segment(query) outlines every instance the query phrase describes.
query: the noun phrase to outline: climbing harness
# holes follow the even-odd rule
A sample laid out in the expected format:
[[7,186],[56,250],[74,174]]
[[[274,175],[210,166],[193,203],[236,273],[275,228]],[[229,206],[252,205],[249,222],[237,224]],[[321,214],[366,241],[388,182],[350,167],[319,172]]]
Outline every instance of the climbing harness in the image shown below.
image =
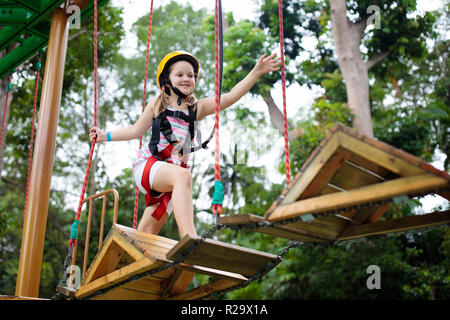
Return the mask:
[[[170,157],[174,148],[174,145],[169,145],[164,149],[157,156],[151,156],[147,161],[142,176],[141,183],[146,192],[145,197],[147,207],[157,203],[159,203],[158,207],[155,210],[152,215],[158,221],[166,211],[169,202],[171,198],[171,192],[161,193],[150,189],[149,181],[149,177],[150,173],[152,167],[156,161],[164,161]],[[186,168],[187,164],[185,162],[181,162],[181,167]]]
[[[197,112],[194,108],[194,106],[188,106],[188,116],[182,111],[178,110],[174,111],[167,109],[164,111],[157,117],[153,119],[151,139],[148,146],[152,155],[159,160],[159,155],[157,146],[160,141],[160,133],[164,133],[163,134],[169,144],[174,146],[178,151],[181,157],[183,154],[195,151],[191,146],[191,142],[194,138],[195,132],[195,125]],[[186,139],[184,145],[181,145],[179,141],[173,133],[171,124],[167,117],[181,119],[189,124],[189,135]],[[207,142],[205,146],[206,149]]]

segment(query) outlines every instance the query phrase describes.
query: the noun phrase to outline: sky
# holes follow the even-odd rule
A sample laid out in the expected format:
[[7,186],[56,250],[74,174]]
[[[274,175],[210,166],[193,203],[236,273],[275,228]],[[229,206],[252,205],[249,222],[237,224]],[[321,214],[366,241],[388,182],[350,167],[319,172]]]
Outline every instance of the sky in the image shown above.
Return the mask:
[[[131,166],[131,159],[137,151],[138,146],[138,142],[117,142],[113,144],[105,144],[104,151],[111,159],[123,159],[123,161],[110,163],[108,168],[110,176],[114,177],[120,174],[123,169]],[[150,0],[112,0],[113,3],[122,5],[124,8],[123,16],[125,29],[127,32],[127,40],[124,44],[123,50],[134,50],[133,45],[136,43],[130,30],[133,23],[137,19],[150,9]],[[287,113],[289,118],[295,120],[303,115],[299,110],[308,110],[318,93],[297,85],[291,85],[287,90]],[[282,137],[276,133],[272,134],[273,140],[268,147],[273,150],[271,155],[264,157],[264,159],[254,159],[252,165],[266,165],[267,175],[270,175],[272,183],[282,183],[286,176],[277,172],[278,158],[282,152],[283,144]],[[222,0],[223,12],[233,12],[234,18],[238,21],[244,19],[256,20],[257,14],[257,6],[254,0]],[[418,9],[419,13],[426,11],[439,9],[443,3],[441,0],[418,0]],[[254,109],[260,111],[267,112],[267,108],[262,99],[255,99],[246,94],[240,102],[249,105]],[[206,7],[211,13],[214,11],[215,1],[197,0],[190,0],[189,2],[195,10]],[[226,153],[227,146],[236,139],[231,137],[225,128],[221,127],[221,151]],[[281,85],[275,85],[272,94],[277,105],[281,107],[282,103]],[[213,160],[206,151],[202,155],[197,155],[196,163],[202,162],[206,167]],[[445,157],[437,155],[437,160],[433,163],[438,169],[443,169],[442,162]],[[169,3],[171,0],[154,0],[154,7],[163,6]],[[435,198],[430,198],[427,202],[430,206],[434,206]],[[115,124],[110,124],[107,130],[113,130],[119,126],[115,127]],[[210,150],[214,149],[214,138],[210,144]],[[175,0],[183,5],[186,1]],[[202,150],[196,153],[202,153]],[[124,154],[130,155],[125,157]]]

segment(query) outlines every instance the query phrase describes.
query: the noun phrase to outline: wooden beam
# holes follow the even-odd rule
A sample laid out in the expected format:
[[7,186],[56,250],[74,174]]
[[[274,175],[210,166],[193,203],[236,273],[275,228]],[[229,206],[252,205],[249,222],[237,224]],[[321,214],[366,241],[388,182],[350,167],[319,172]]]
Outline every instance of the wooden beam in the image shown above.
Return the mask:
[[94,296],[89,300],[158,300],[160,296],[157,294],[135,290],[123,287],[118,287],[108,291],[101,295]]
[[330,180],[346,161],[351,152],[346,149],[338,147],[337,149],[324,166],[317,174],[306,189],[302,192],[298,200],[300,200],[317,196],[322,189],[327,186],[327,185]]
[[0,300],[51,300],[49,299],[44,298],[30,297],[20,296],[16,296],[0,295]]
[[230,280],[220,279],[212,283],[207,284],[203,286],[199,287],[178,295],[170,297],[166,300],[192,300],[200,298],[214,292],[226,289],[239,284],[239,283]]
[[[279,225],[274,227],[270,226],[257,228],[243,228],[246,230],[262,233],[277,237],[285,238],[297,241],[310,242],[320,242],[333,240],[333,238],[328,237],[323,235],[323,234],[311,232],[306,230],[289,225]],[[250,214],[234,214],[236,215],[224,216],[219,218],[219,223],[227,225],[239,225],[243,226],[247,225],[252,226],[257,222],[268,222],[263,217]]]
[[38,297],[39,289],[43,253],[50,193],[52,170],[54,160],[58,119],[63,83],[68,33],[67,16],[63,9],[57,8],[53,13],[43,81],[36,138],[35,143],[29,189],[29,197],[23,229],[23,233],[17,277],[15,296]]
[[290,187],[284,199],[282,200],[281,205],[282,205],[294,202],[299,196],[310,184],[317,174],[324,166],[339,146],[339,142],[338,138],[335,134],[327,143],[324,148],[320,150],[317,154],[311,161],[304,169],[298,180],[294,181],[292,187]]
[[248,280],[247,278],[239,274],[225,271],[216,269],[199,266],[183,264],[180,264],[174,267],[177,269],[180,269],[190,271],[195,273],[202,274],[212,277],[216,279],[223,279],[230,280],[236,282],[244,282]]
[[160,266],[164,263],[160,262],[154,262],[145,257],[140,259],[133,263],[104,276],[97,279],[80,287],[77,292],[76,295],[77,298],[82,298],[99,290],[109,287],[130,277],[135,274],[142,273]]
[[[410,155],[408,161],[410,157],[415,159],[414,163],[411,163],[403,158],[393,153],[399,150],[393,147],[375,140],[376,139],[370,139],[370,144],[367,142],[369,138],[364,141],[343,132],[338,132],[337,136],[342,147],[346,148],[362,157],[367,159],[391,171],[400,176],[409,176],[421,174],[427,171],[417,166],[421,160]],[[375,142],[378,146],[374,146]]]
[[[275,260],[276,256],[272,254],[267,253],[210,239],[206,239],[197,247],[184,258],[183,262],[187,264],[197,265],[237,273],[246,276],[253,275],[258,272],[271,261]],[[174,260],[191,248],[193,244],[200,240],[200,236],[186,235],[167,253],[166,257],[170,260]]]
[[380,235],[389,233],[406,231],[440,225],[450,223],[450,211],[448,211],[413,216],[380,222],[351,226],[347,227],[344,231],[338,238],[338,240],[345,240],[365,237],[375,235]]
[[190,271],[186,271],[175,267],[175,271],[170,280],[168,284],[161,294],[161,299],[164,299],[166,296],[180,294],[186,291],[187,288],[195,275],[195,273]]
[[112,238],[114,238],[111,232],[110,232],[101,250],[97,254],[94,258],[89,267],[85,275],[83,275],[83,279],[82,284],[90,282],[98,278],[114,271],[125,252],[125,250]]
[[121,236],[125,238],[137,248],[145,255],[152,259],[165,260],[165,255],[172,247],[178,243],[176,240],[171,239],[156,235],[146,233],[138,231],[134,229],[118,224],[114,224],[113,228],[118,231]]
[[277,221],[292,218],[307,214],[312,214],[375,202],[376,201],[385,200],[400,195],[431,191],[440,188],[449,187],[448,180],[431,173],[428,173],[415,176],[396,179],[344,192],[329,194],[299,201],[286,205],[277,207],[268,219],[270,221]]
[[345,162],[339,169],[336,173],[329,181],[332,185],[336,186],[345,190],[349,190],[385,181],[385,179],[379,176],[364,168],[350,162]]

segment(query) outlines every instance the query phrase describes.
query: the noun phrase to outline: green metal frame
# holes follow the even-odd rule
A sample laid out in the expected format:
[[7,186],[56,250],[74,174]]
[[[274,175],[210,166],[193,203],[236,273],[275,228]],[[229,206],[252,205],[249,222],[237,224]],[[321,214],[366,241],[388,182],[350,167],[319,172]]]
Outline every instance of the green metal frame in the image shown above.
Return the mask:
[[[48,43],[51,21],[51,12],[63,4],[67,0],[0,0],[0,50],[5,50],[11,43],[19,43],[17,47],[0,59],[0,78],[12,72],[17,67],[29,59],[42,49],[46,47]],[[81,15],[80,19],[87,17],[93,10],[93,1],[90,1],[88,5],[81,10]],[[98,0],[98,6],[101,6],[109,0]]]

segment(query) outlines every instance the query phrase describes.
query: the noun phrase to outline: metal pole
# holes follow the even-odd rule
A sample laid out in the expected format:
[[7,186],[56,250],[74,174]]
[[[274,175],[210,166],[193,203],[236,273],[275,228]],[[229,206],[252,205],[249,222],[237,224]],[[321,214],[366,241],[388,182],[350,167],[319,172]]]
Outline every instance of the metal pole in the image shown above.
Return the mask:
[[62,91],[68,34],[67,15],[63,9],[59,8],[53,12],[42,90],[39,117],[30,182],[29,199],[26,216],[24,224],[19,264],[15,296],[38,297],[46,228],[48,204],[50,193],[52,170],[54,159],[58,118]]

